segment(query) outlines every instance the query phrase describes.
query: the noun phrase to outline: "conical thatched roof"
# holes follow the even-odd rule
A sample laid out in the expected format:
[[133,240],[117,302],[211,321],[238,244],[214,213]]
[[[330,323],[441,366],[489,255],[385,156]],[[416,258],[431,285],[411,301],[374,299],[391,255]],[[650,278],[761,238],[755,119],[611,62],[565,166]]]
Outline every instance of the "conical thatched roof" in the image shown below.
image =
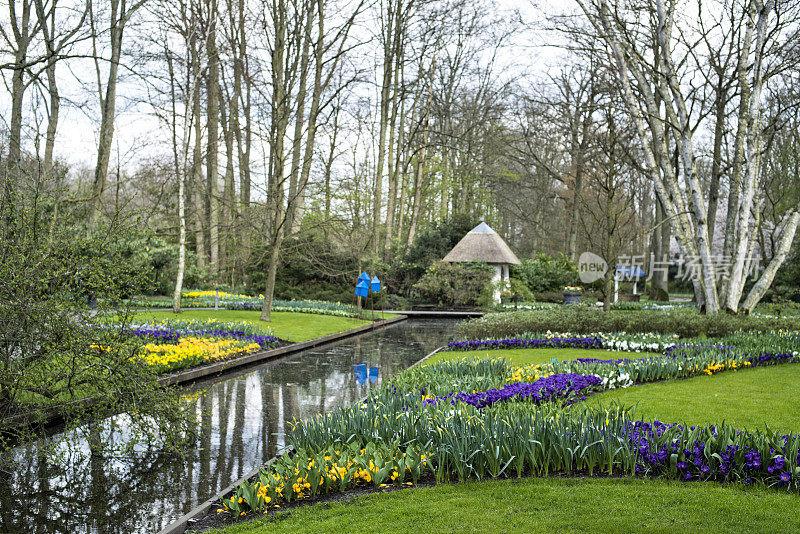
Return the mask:
[[454,248],[445,256],[444,261],[455,262],[483,261],[492,264],[520,264],[521,262],[499,235],[486,224],[482,222],[464,236]]

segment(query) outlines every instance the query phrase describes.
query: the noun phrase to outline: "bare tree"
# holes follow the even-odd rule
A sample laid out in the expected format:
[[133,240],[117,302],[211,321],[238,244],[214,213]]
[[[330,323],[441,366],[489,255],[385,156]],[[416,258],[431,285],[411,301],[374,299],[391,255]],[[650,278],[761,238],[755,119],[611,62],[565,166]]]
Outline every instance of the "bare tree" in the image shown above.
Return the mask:
[[[116,106],[118,73],[121,62],[124,32],[126,25],[134,14],[143,6],[146,0],[136,0],[129,4],[127,0],[109,0],[108,31],[109,35],[110,57],[106,61],[101,55],[98,49],[98,42],[100,38],[99,23],[99,13],[92,7],[89,18],[92,28],[93,54],[97,79],[98,94],[101,110],[101,117],[98,141],[98,151],[92,190],[93,198],[90,217],[92,222],[96,222],[101,213],[102,195],[106,188],[107,176],[113,141]],[[105,86],[102,81],[102,63],[107,63],[108,71]]]
[[[774,44],[787,20],[787,4],[749,0],[736,18],[744,20],[745,30],[740,45],[736,67],[740,115],[736,142],[732,183],[736,183],[737,165],[742,164],[742,193],[735,239],[726,230],[735,246],[730,277],[722,292],[725,301],[721,303],[714,259],[711,253],[707,200],[699,175],[691,112],[691,100],[680,80],[680,68],[686,68],[684,57],[693,57],[693,44],[676,40],[675,33],[686,35],[689,30],[679,25],[685,21],[676,13],[677,5],[674,1],[655,1],[655,11],[639,11],[629,4],[613,10],[605,0],[578,1],[580,7],[606,45],[613,60],[629,113],[636,127],[647,170],[676,237],[686,254],[699,258],[702,275],[693,281],[699,307],[712,314],[723,308],[733,313],[738,311],[746,277],[744,271],[752,237],[750,216],[758,182],[762,136],[761,103],[764,86],[774,68],[765,63],[765,52],[776,53],[776,48],[785,50],[786,43]],[[766,269],[756,287],[768,286],[783,259],[778,254]],[[658,64],[653,64],[641,39],[651,35],[658,43]],[[676,139],[680,161],[679,169],[672,165],[667,143],[673,135]],[[792,211],[782,223],[788,234],[794,234],[800,215]],[[784,15],[777,19],[771,17],[777,9]],[[665,119],[661,119],[660,104],[664,105]]]

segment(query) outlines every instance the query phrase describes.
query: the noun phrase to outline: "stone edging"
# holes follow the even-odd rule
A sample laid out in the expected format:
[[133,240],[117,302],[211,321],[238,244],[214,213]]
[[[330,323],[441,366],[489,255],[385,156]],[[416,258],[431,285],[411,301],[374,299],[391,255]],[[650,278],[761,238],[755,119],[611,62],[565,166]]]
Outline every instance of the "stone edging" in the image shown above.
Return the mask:
[[416,362],[407,369],[410,369],[416,367],[424,362],[436,354],[446,349],[447,345],[445,345],[435,349],[435,350]]

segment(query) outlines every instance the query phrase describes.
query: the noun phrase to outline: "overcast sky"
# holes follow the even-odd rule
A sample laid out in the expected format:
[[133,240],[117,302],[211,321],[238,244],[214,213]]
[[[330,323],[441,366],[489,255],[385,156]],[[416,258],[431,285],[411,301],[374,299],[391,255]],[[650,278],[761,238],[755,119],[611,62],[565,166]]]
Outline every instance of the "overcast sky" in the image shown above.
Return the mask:
[[[81,167],[92,169],[95,165],[99,118],[99,105],[96,92],[96,75],[92,61],[87,60],[59,64],[57,73],[60,91],[64,100],[61,108],[56,147],[56,157],[68,163],[76,170]],[[137,77],[129,76],[121,69],[122,77],[119,84],[112,167],[118,159],[122,167],[129,171],[135,170],[139,163],[170,150],[168,134],[163,125],[152,113],[150,106],[135,100],[146,98],[145,83]],[[541,26],[536,22],[543,20],[545,14],[551,14],[576,7],[571,0],[543,0],[535,4],[529,1],[497,0],[499,11],[507,16],[517,10],[530,27],[516,35],[512,44],[503,50],[500,62],[515,71],[534,78],[538,75],[543,75],[546,69],[558,63],[556,59],[561,53],[553,44],[555,36],[529,29]],[[7,120],[10,108],[10,95],[6,93],[0,101],[0,111],[4,128],[8,128]],[[32,103],[32,90],[26,94],[25,124],[29,124]],[[2,71],[7,91],[10,84],[10,71]],[[27,149],[33,149],[31,130],[27,132]],[[41,117],[42,125],[43,132],[45,119]],[[132,30],[128,28],[128,37],[132,35]]]

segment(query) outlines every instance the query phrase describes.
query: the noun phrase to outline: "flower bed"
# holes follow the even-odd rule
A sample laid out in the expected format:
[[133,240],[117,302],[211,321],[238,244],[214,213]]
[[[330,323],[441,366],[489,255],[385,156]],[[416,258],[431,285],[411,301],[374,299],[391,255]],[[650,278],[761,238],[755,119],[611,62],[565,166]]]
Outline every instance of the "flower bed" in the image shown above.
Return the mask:
[[710,337],[722,337],[741,331],[752,331],[767,332],[775,330],[791,330],[797,327],[796,317],[759,317],[718,314],[703,315],[692,309],[686,308],[667,310],[640,310],[604,312],[596,307],[572,306],[558,306],[542,310],[502,312],[486,314],[483,318],[462,322],[458,328],[457,338],[471,340],[480,339],[517,337],[527,332],[568,331],[584,335],[593,332],[655,332],[661,334],[677,334],[683,338]]
[[253,510],[260,512],[287,502],[359,486],[415,483],[421,477],[431,477],[437,482],[531,475],[570,474],[630,476],[634,475],[723,482],[759,483],[794,491],[800,490],[800,437],[741,432],[724,425],[686,429],[681,426],[637,421],[621,406],[601,411],[576,410],[564,413],[547,406],[535,409],[518,404],[501,405],[480,410],[465,403],[456,407],[446,404],[403,406],[382,395],[373,402],[336,410],[332,413],[296,423],[289,436],[298,453],[281,457],[276,465],[263,469],[257,479],[240,485],[234,495],[223,501],[218,511],[240,514]]
[[156,372],[167,372],[276,347],[285,341],[273,335],[271,329],[264,330],[246,322],[223,322],[212,320],[173,320],[155,324],[133,325],[126,333],[132,337],[146,341],[139,354],[143,362],[156,368]]
[[[675,479],[763,484],[796,492],[800,489],[800,436],[740,431],[728,425],[687,427],[677,424],[638,422],[629,408],[615,404],[606,409],[590,409],[578,403],[587,393],[635,383],[715,373],[725,370],[798,361],[796,352],[754,352],[722,342],[675,343],[675,339],[656,336],[639,338],[611,337],[611,343],[669,344],[661,357],[606,359],[588,358],[515,369],[504,359],[466,359],[445,361],[404,371],[373,392],[364,403],[339,407],[332,412],[293,423],[287,438],[297,453],[283,456],[272,466],[262,470],[257,480],[244,483],[219,506],[220,513],[242,514],[251,511],[263,512],[282,503],[365,485],[412,484],[426,476],[438,482],[530,475],[543,477],[553,473],[625,476],[655,476]],[[767,340],[760,345],[743,338],[746,345],[792,349],[798,337],[783,335],[780,340]],[[537,339],[571,347],[565,340],[574,339],[553,334]],[[601,343],[607,338],[600,335],[590,338]]]
[[[303,313],[307,313],[345,317],[355,317],[359,315],[360,311],[357,307],[349,305],[324,301],[304,300],[293,300],[289,301],[281,300],[273,300],[271,311]],[[246,302],[238,301],[225,302],[226,309],[234,310],[253,311],[260,311],[263,306],[263,297]]]
[[588,389],[601,383],[601,379],[593,375],[581,375],[573,373],[548,375],[530,383],[523,383],[517,382],[483,392],[463,393],[451,393],[441,397],[427,398],[423,400],[423,405],[446,403],[454,404],[459,401],[480,408],[487,407],[499,402],[518,401],[528,401],[538,404],[544,402],[550,402],[560,400],[568,400],[571,404],[575,399],[584,401],[585,397],[580,394]]
[[[186,309],[212,307],[216,304],[225,309],[243,311],[262,311],[264,295],[253,296],[223,292],[207,291],[190,291],[182,293],[181,307]],[[307,313],[345,317],[357,317],[361,311],[355,306],[338,302],[311,300],[287,300],[273,299],[271,311],[286,312]],[[144,308],[171,308],[173,303],[172,299],[166,298],[153,298],[134,301],[134,306]]]
[[179,339],[177,343],[147,343],[142,349],[140,356],[143,361],[160,372],[170,371],[224,359],[234,356],[262,350],[261,345],[251,341],[232,339],[216,339],[209,337],[201,337],[187,336]]
[[536,339],[518,338],[491,340],[461,341],[447,343],[447,350],[452,350],[469,351],[483,349],[543,348],[569,348],[598,349],[603,348],[602,342],[599,338],[589,337],[557,337],[555,338]]

